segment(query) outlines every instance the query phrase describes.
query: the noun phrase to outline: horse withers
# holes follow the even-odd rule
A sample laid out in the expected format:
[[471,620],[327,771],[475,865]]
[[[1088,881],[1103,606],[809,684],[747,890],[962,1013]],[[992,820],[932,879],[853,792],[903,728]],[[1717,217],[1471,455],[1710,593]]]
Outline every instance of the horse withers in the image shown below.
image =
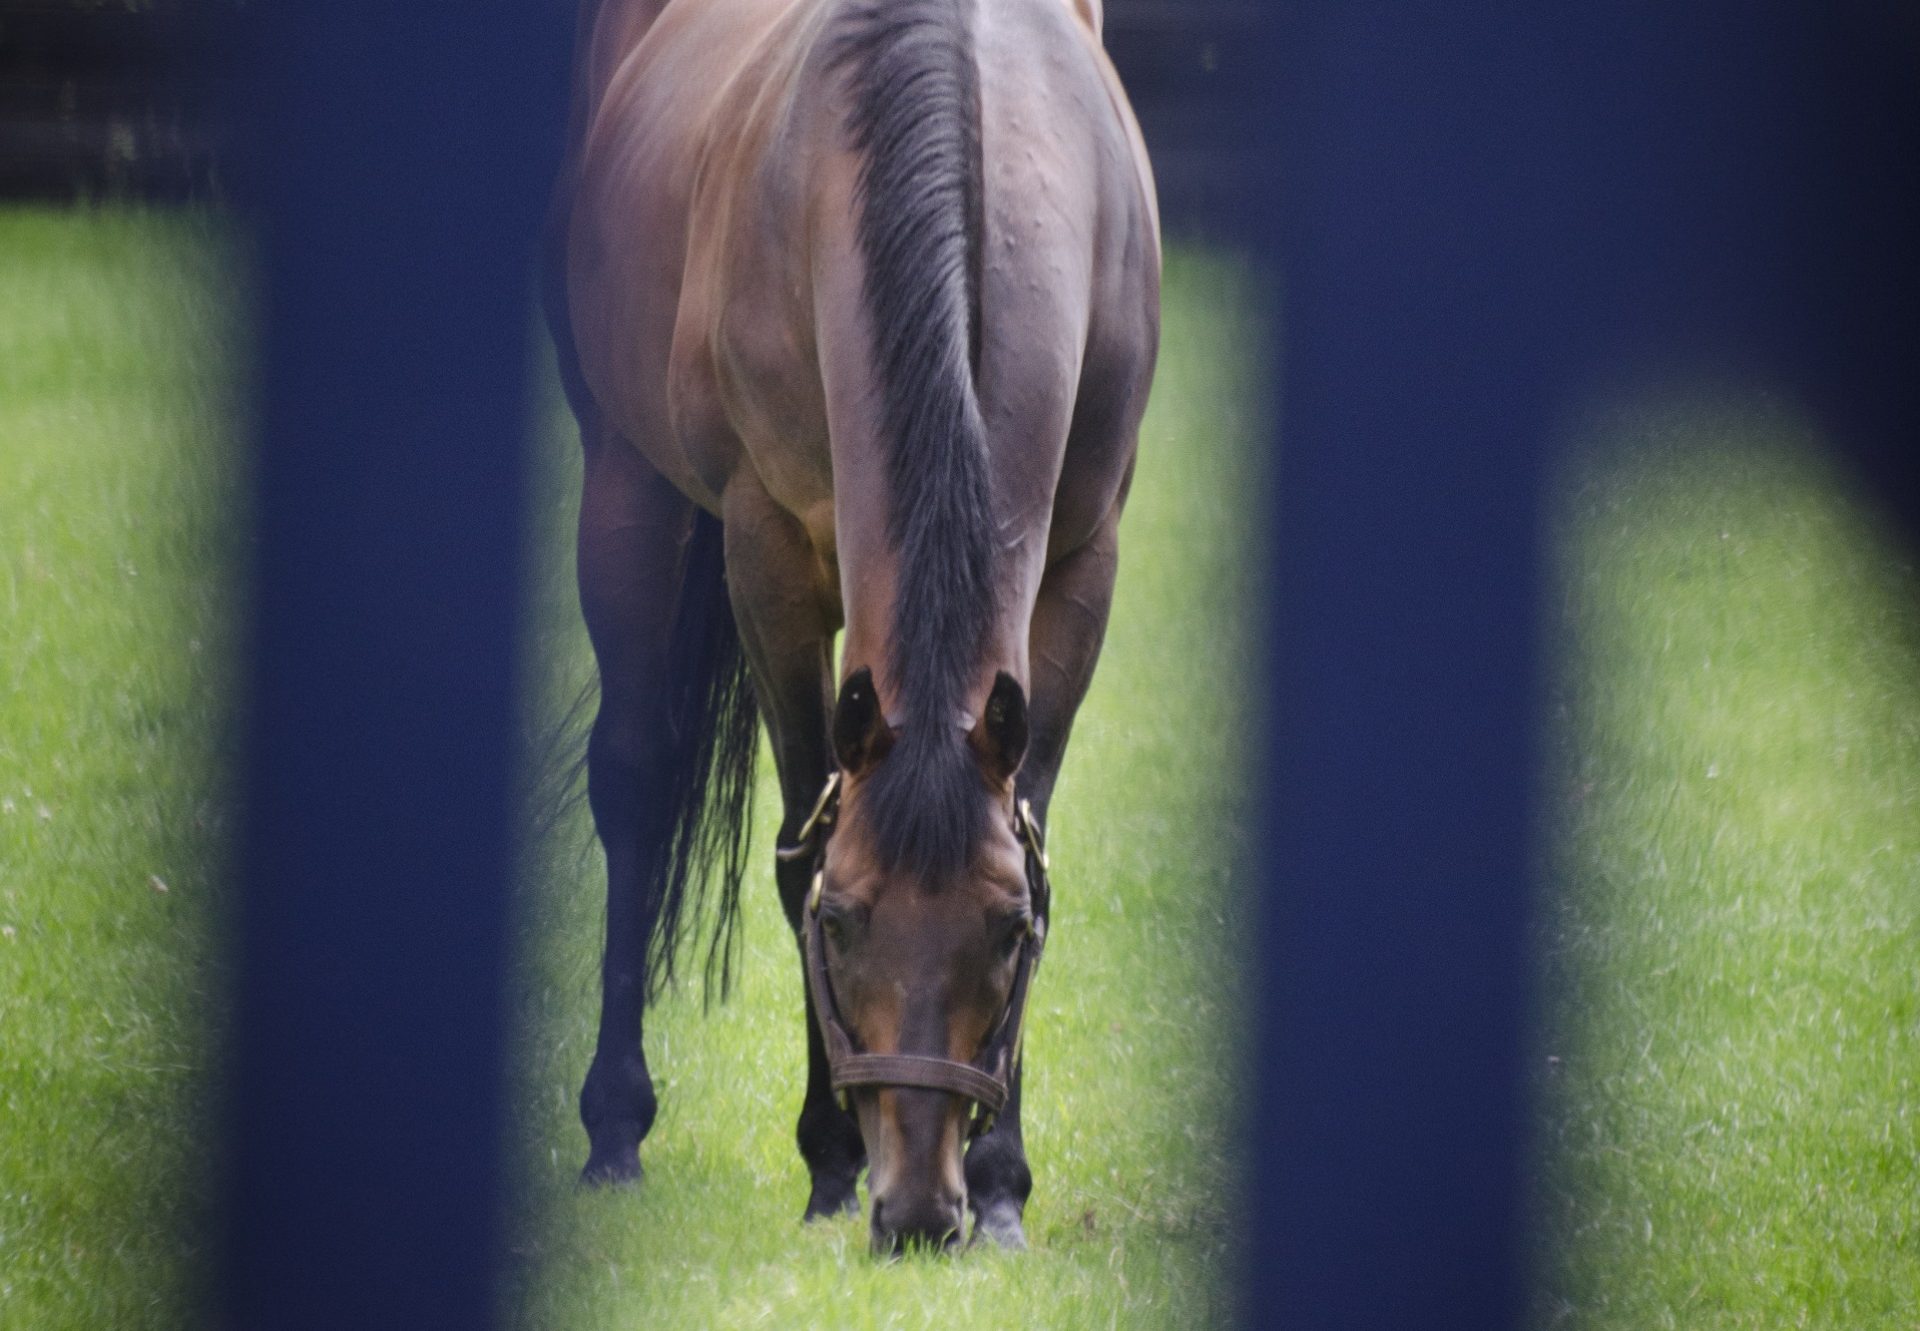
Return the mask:
[[1158,341],[1159,233],[1151,177],[1134,119],[1100,43],[1097,0],[605,0],[582,13],[570,149],[549,235],[548,310],[586,456],[578,545],[581,601],[600,670],[601,700],[588,747],[589,798],[609,877],[598,1045],[580,1097],[590,1183],[633,1179],[656,1103],[642,1040],[643,1007],[672,977],[681,939],[708,916],[707,981],[729,978],[753,760],[764,720],[785,806],[774,876],[799,948],[808,1016],[808,1076],[796,1137],[812,1179],[807,1218],[857,1210],[856,1179],[868,1167],[874,1246],[957,1242],[970,1208],[975,1235],[1018,1246],[1031,1179],[1020,1131],[1020,1030],[1049,915],[1042,829],[1072,724],[1099,655],[1116,570],[1117,536]]

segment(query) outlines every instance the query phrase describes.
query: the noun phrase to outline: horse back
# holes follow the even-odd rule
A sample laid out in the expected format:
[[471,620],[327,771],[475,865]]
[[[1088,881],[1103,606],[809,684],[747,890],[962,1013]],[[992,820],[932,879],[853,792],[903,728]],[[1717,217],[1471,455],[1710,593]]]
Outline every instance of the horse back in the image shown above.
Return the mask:
[[[587,122],[569,268],[582,359],[596,398],[611,402],[625,434],[683,489],[711,509],[744,466],[781,506],[801,515],[825,555],[851,535],[843,510],[886,511],[872,410],[872,347],[887,331],[868,327],[855,229],[860,165],[846,133],[847,100],[827,40],[847,0],[672,0],[624,57],[607,53],[652,0],[629,0],[622,13],[602,19],[591,64],[606,80]],[[1076,544],[1106,514],[1123,482],[1157,342],[1158,220],[1137,129],[1080,0],[974,0],[981,154],[977,387],[1003,525],[1040,555]]]

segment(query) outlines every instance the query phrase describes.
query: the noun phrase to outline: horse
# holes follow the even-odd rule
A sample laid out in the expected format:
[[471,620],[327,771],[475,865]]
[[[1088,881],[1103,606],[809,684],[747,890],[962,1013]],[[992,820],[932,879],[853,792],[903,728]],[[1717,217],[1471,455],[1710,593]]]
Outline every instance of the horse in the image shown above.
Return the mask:
[[545,307],[584,454],[577,551],[580,602],[599,671],[600,699],[587,744],[588,805],[606,858],[607,900],[599,1035],[579,1099],[589,1185],[635,1180],[657,1102],[641,1034],[646,1007],[673,979],[683,939],[707,929],[706,982],[731,980],[754,760],[764,722],[784,805],[773,875],[801,960],[809,1069],[795,1137],[811,1181],[804,1219],[858,1212],[857,1179],[867,1169],[872,1248],[957,1245],[971,1211],[972,1236],[1019,1248],[1032,1180],[1020,1127],[1021,1027],[1051,908],[1042,826],[1109,619],[1121,519],[1158,346],[1160,238],[1152,176],[1136,121],[1101,43],[1099,0],[589,0],[580,13],[567,151],[545,240]]

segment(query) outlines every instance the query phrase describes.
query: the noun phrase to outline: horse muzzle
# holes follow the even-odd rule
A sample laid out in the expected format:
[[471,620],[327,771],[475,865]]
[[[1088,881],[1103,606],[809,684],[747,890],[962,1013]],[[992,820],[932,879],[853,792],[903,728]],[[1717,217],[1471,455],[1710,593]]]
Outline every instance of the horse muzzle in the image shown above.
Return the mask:
[[911,1246],[942,1251],[958,1246],[962,1233],[965,1215],[965,1197],[943,1188],[929,1192],[894,1192],[873,1197],[870,1221],[871,1249],[876,1256],[892,1256]]

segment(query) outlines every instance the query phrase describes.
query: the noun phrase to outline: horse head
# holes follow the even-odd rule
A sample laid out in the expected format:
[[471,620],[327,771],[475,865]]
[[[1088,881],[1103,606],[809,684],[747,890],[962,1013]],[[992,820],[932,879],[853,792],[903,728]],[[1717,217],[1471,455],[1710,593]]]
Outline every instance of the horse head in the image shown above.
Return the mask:
[[893,837],[877,823],[887,806],[873,796],[892,764],[926,762],[938,746],[906,744],[884,715],[869,671],[850,675],[834,708],[833,737],[840,773],[831,795],[836,802],[806,916],[811,981],[836,1081],[856,1115],[869,1159],[870,1227],[875,1251],[890,1252],[907,1242],[945,1246],[959,1241],[968,1197],[962,1156],[970,1139],[1004,1103],[1016,1065],[1026,990],[1045,930],[1038,830],[1015,797],[1014,782],[1027,742],[1026,696],[1012,676],[1000,673],[977,720],[956,729],[948,759],[964,762],[974,808],[942,811],[977,828],[963,859],[946,864],[917,862],[888,849]]

